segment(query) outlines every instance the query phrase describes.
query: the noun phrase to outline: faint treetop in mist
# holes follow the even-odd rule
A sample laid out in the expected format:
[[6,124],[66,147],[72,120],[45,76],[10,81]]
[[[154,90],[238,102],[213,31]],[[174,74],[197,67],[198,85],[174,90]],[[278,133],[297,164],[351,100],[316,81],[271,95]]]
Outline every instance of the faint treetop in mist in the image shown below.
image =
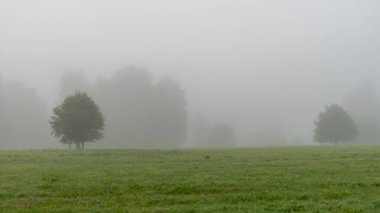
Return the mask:
[[210,121],[201,113],[197,113],[197,114],[191,117],[189,128],[189,135],[188,140],[195,146],[206,146],[208,143],[208,137],[211,126]]
[[237,136],[235,130],[232,126],[222,122],[215,122],[213,125],[203,114],[199,113],[192,117],[190,124],[190,128],[189,141],[196,147],[231,147],[236,146]]
[[119,146],[125,147],[148,148],[171,148],[176,147],[185,140],[187,130],[186,126],[187,122],[187,118],[185,94],[179,83],[168,77],[162,79],[154,85],[151,73],[145,69],[133,66],[129,66],[117,71],[110,79],[100,79],[91,91],[95,99],[103,110],[106,117],[107,126],[106,130],[107,140]]
[[353,90],[346,96],[344,100],[344,104],[347,110],[352,116],[358,126],[360,134],[357,139],[358,142],[363,143],[380,143],[380,104],[378,99],[378,95],[375,87],[373,83],[367,82],[366,84]]
[[254,130],[250,130],[253,132],[252,133],[245,135],[243,141],[244,139],[244,144],[248,145],[261,146],[283,146],[288,145],[288,140],[285,136],[280,128],[274,125],[271,125],[263,129]]
[[31,88],[25,87],[23,83],[19,82],[7,82],[4,84],[0,80],[0,133],[1,131],[0,147],[17,148],[32,148],[43,147],[43,145],[49,141],[49,131],[46,122],[48,118],[47,108],[45,102],[37,95],[35,90]]
[[236,145],[236,141],[237,137],[234,129],[229,125],[221,123],[217,123],[210,129],[209,136],[209,145],[213,147],[232,147]]
[[69,70],[71,71],[66,71],[62,73],[60,84],[60,89],[59,93],[61,98],[64,98],[68,96],[73,94],[78,91],[88,91],[90,87],[89,83],[86,79],[83,73],[84,72]]
[[187,133],[187,115],[186,106],[185,93],[181,86],[178,82],[174,80],[169,77],[165,77],[156,84],[153,89],[153,94],[154,98],[152,108],[154,112],[153,119],[155,123],[155,127],[156,131],[160,135],[156,135],[156,139],[160,142],[161,146],[166,147],[174,147],[178,145],[178,142],[182,142],[186,139]]

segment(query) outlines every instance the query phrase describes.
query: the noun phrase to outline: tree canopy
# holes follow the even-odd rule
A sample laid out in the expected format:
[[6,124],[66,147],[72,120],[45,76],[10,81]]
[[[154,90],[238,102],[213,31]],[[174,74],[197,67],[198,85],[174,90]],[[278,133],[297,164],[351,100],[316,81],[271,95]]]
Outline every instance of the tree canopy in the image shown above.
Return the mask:
[[359,132],[354,121],[351,117],[343,108],[339,106],[334,104],[335,105],[327,106],[325,111],[319,114],[318,120],[315,123],[316,127],[314,133],[314,140],[321,143],[332,143],[347,142],[354,141],[357,137]]
[[99,140],[103,138],[104,120],[103,116],[98,107],[95,103],[86,93],[82,92],[78,92],[73,95],[66,97],[62,104],[54,108],[50,123],[53,131],[53,135],[58,138],[62,143],[71,145],[72,143],[76,144],[76,149],[84,148],[84,142],[93,142]]

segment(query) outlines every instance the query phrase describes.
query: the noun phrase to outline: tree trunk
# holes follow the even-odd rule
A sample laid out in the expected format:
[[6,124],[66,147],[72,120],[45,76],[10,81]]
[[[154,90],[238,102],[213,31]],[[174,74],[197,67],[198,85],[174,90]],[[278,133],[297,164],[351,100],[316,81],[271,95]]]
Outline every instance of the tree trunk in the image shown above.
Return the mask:
[[79,150],[81,148],[80,143],[76,143],[76,150]]
[[82,147],[81,147],[83,151],[84,149],[84,142],[82,142]]
[[71,150],[71,145],[73,144],[69,143],[69,150]]

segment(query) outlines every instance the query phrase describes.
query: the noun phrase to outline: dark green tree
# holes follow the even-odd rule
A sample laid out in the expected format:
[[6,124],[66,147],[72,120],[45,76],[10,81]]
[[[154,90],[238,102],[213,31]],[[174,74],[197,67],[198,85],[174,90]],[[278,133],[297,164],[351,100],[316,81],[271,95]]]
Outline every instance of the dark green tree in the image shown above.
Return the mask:
[[343,108],[339,106],[334,104],[335,105],[327,106],[325,111],[319,114],[318,120],[314,122],[316,126],[314,133],[314,140],[321,143],[332,143],[347,142],[354,141],[357,137],[359,133],[357,127],[355,123],[351,117]]
[[73,95],[66,98],[65,99],[62,104],[54,108],[51,118],[50,124],[52,128],[52,134],[59,139],[62,143],[69,144],[70,149],[72,143],[76,144],[76,149],[84,149],[84,142],[93,142],[99,140],[103,138],[104,120],[103,116],[95,102],[84,92],[78,92]]

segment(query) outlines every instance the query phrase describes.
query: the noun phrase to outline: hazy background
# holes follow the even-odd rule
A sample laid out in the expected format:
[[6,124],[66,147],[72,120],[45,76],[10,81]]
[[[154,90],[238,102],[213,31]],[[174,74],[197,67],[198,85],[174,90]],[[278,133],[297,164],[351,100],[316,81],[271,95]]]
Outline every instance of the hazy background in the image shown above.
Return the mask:
[[376,91],[380,78],[380,2],[375,0],[260,0],[194,0],[190,1],[172,0],[106,0],[102,1],[92,0],[0,0],[0,72],[4,80],[23,81],[27,87],[36,88],[36,93],[46,102],[49,110],[59,102],[59,80],[64,70],[80,70],[92,82],[96,82],[98,78],[111,77],[115,71],[129,64],[144,67],[157,79],[168,75],[179,81],[186,92],[189,121],[201,114],[211,121],[222,121],[234,126],[238,134],[238,144],[254,144],[259,141],[248,140],[249,135],[259,131],[261,136],[273,132],[286,139],[285,144],[300,143],[310,144],[312,139],[313,121],[326,105],[334,103],[342,104],[349,93],[370,81]]

